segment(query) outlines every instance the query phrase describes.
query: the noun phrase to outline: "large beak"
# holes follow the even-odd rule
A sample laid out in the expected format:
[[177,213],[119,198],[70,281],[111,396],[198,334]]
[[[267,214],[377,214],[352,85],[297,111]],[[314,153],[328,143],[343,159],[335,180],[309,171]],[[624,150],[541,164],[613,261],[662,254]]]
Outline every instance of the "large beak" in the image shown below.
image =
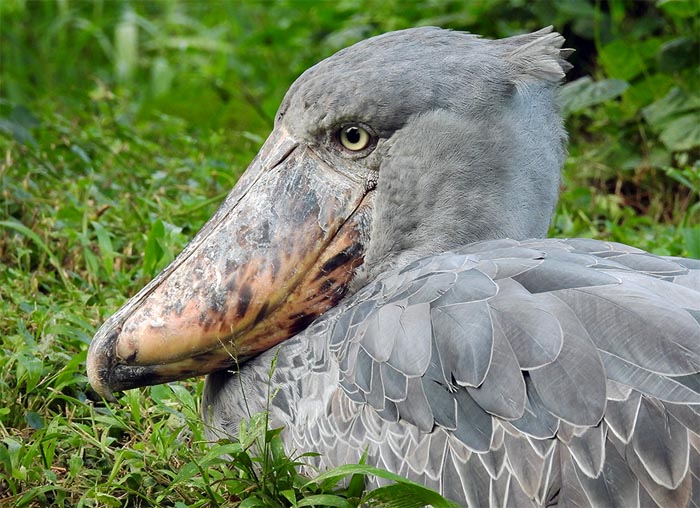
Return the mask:
[[113,399],[112,392],[196,376],[229,367],[239,360],[253,356],[296,334],[342,298],[355,269],[362,261],[373,192],[368,191],[365,178],[337,165],[324,162],[314,149],[294,139],[282,129],[275,130],[220,208],[178,257],[159,275],[130,300],[99,329],[90,347],[87,362],[88,377],[94,389],[105,398]]

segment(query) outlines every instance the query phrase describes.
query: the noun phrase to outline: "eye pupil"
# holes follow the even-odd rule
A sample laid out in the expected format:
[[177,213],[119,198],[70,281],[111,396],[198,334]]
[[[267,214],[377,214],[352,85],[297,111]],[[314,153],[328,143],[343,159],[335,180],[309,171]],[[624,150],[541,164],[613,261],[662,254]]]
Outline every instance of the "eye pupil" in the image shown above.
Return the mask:
[[358,128],[356,127],[351,127],[346,130],[346,135],[347,139],[350,143],[355,144],[359,142],[361,138],[361,134]]

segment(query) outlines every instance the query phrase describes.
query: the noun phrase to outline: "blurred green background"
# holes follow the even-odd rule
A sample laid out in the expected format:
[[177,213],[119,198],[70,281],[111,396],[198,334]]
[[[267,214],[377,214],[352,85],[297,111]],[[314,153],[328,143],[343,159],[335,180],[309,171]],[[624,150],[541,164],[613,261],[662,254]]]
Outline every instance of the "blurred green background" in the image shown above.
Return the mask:
[[[95,327],[169,262],[224,198],[271,129],[273,116],[287,88],[302,71],[342,47],[381,32],[421,25],[435,25],[500,38],[553,25],[577,51],[560,98],[571,140],[560,202],[552,228],[552,235],[594,237],[626,242],[660,254],[700,256],[700,3],[696,0],[631,1],[546,0],[257,2],[2,0],[0,8],[0,394],[0,506],[213,506],[242,499],[224,478],[236,476],[207,452],[197,415],[198,381],[122,395],[123,410],[87,404],[88,388],[82,363]],[[212,467],[208,473],[197,469],[204,462]]]

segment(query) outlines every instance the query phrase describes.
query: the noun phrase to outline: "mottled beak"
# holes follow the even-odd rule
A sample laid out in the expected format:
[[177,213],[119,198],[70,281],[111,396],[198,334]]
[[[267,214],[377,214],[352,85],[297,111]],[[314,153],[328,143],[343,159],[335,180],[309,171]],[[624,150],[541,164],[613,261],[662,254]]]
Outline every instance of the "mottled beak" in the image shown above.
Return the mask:
[[105,398],[113,399],[112,392],[191,377],[230,367],[240,360],[251,357],[296,334],[342,298],[355,269],[362,261],[367,234],[371,196],[364,177],[325,161],[313,147],[297,140],[282,128],[277,128],[272,134],[224,203],[185,249],[169,266],[101,326],[90,345],[87,362],[88,377],[94,389]]

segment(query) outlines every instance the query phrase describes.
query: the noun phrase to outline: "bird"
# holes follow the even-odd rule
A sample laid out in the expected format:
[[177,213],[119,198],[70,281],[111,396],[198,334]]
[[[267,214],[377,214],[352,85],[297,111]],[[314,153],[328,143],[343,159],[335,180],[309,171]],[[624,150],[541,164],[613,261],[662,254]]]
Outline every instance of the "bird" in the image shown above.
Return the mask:
[[424,484],[463,506],[700,507],[700,260],[658,256],[612,241],[546,238],[558,196],[568,137],[555,100],[569,64],[563,38],[551,28],[498,40],[431,26],[385,33],[348,47],[307,70],[295,81],[281,102],[270,137],[218,210],[176,259],[100,327],[89,348],[87,375],[96,392],[111,401],[115,392],[207,374],[203,391],[202,416],[210,439],[234,435],[249,413],[268,410],[271,424],[280,427],[286,449],[319,452],[312,465],[322,469],[361,460]]

